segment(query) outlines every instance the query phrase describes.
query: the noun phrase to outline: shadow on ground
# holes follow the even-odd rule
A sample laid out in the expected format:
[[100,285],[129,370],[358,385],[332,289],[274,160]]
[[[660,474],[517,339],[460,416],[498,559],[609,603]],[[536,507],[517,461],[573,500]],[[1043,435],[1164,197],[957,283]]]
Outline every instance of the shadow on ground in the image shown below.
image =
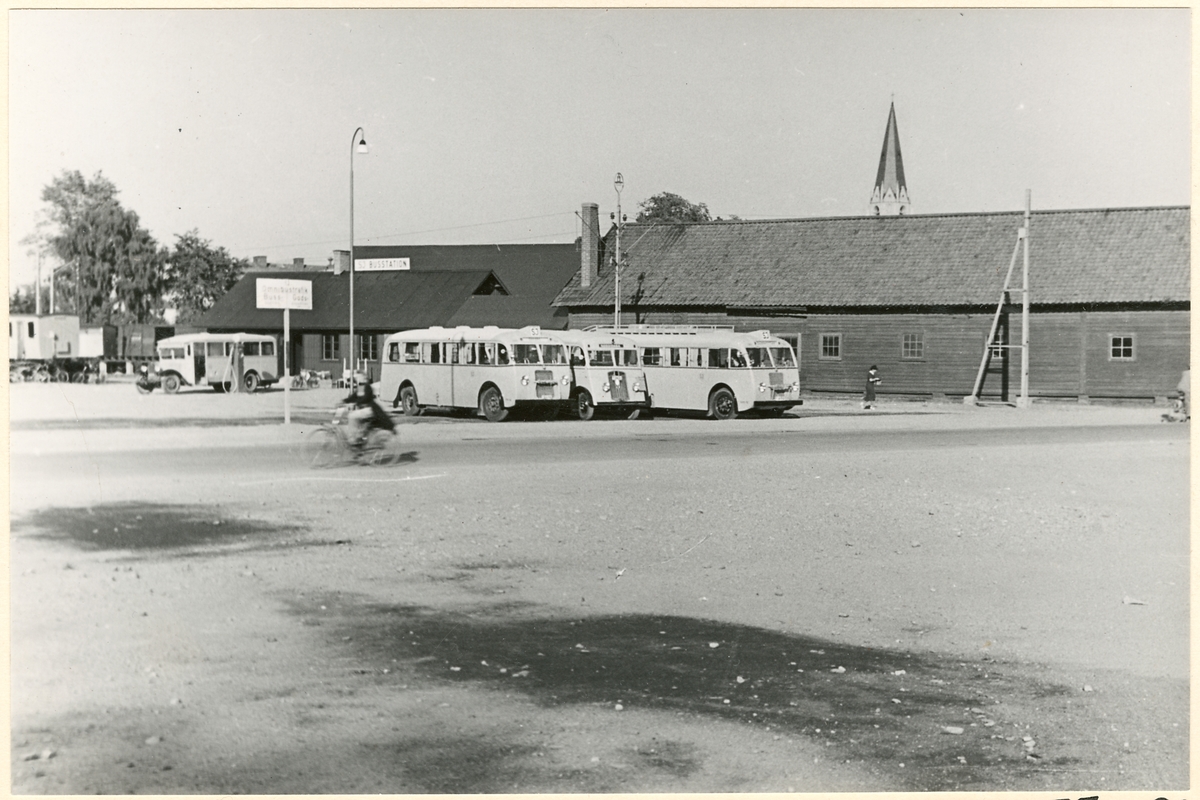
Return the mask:
[[[1041,785],[1034,774],[1042,768],[1061,769],[1079,760],[1073,756],[1047,757],[1033,737],[1025,738],[1025,713],[1070,691],[990,662],[971,663],[897,651],[845,645],[743,625],[673,616],[630,615],[571,618],[537,616],[535,607],[512,604],[455,612],[419,606],[361,603],[345,594],[308,599],[292,609],[308,623],[325,626],[333,646],[352,648],[381,684],[421,678],[446,683],[467,683],[523,693],[545,708],[575,704],[655,710],[733,721],[779,734],[801,735],[840,749],[843,757],[895,772],[898,787],[927,790],[998,789]],[[426,776],[445,792],[487,791],[467,772],[452,786],[439,758],[427,761],[438,774]]]
[[105,504],[89,507],[68,507],[44,508],[12,522],[12,529],[41,539],[66,541],[87,550],[165,550],[235,542],[261,542],[302,531],[302,527],[227,516],[211,506],[133,502]]

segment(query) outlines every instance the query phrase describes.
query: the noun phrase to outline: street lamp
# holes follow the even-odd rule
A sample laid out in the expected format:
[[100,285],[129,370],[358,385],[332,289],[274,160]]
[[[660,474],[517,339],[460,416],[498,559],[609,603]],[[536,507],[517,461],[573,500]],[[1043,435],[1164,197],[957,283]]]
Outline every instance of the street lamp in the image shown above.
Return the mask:
[[614,264],[615,288],[614,317],[614,328],[620,328],[621,301],[620,294],[620,269],[621,263],[620,238],[623,219],[621,211],[621,193],[624,186],[623,174],[617,172],[614,182],[614,186],[618,196],[616,218],[616,248]]
[[368,154],[368,149],[363,129],[360,125],[355,131],[352,137],[350,157],[350,252],[349,279],[349,338],[350,360],[350,385],[353,390],[355,382],[356,357],[354,343],[354,275],[355,267],[354,244],[354,156],[356,151],[362,154]]

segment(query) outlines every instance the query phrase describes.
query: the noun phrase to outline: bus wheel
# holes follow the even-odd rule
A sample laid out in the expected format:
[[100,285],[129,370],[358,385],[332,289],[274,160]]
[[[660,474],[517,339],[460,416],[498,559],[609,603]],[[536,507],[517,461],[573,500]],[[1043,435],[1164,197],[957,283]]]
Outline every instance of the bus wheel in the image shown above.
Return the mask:
[[502,394],[496,387],[492,386],[487,388],[481,395],[480,400],[480,410],[489,422],[502,422],[508,415],[508,410],[504,407]]
[[254,372],[247,372],[244,376],[244,385],[246,393],[253,393],[259,388],[259,376]]
[[583,421],[591,420],[594,416],[595,412],[595,408],[590,395],[586,390],[580,390],[576,396],[575,405],[576,413],[579,419]]
[[415,388],[411,386],[405,386],[400,391],[400,404],[403,412],[406,416],[413,417],[417,416],[421,413]]
[[173,394],[177,393],[180,387],[180,379],[177,375],[169,374],[162,377],[162,387],[165,393],[169,394]]
[[709,407],[709,416],[714,419],[721,420],[731,420],[737,416],[737,406],[735,397],[729,389],[722,387],[713,392],[710,398]]

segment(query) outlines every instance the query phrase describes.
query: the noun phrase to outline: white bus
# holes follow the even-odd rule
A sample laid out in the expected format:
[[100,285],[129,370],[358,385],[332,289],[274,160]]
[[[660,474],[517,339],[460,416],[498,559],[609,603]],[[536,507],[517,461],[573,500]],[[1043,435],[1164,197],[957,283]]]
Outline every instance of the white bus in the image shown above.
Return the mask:
[[570,396],[571,378],[565,347],[553,334],[544,334],[537,325],[514,330],[495,327],[473,328],[462,326],[455,328],[434,327],[395,333],[385,340],[380,379],[380,398],[389,398],[409,416],[415,416],[425,407],[472,409],[492,422],[503,421],[514,408],[541,410],[548,415],[557,413]]
[[573,415],[582,420],[590,420],[597,411],[635,415],[648,406],[645,376],[640,364],[635,342],[626,337],[608,332],[568,330],[554,332],[554,336],[566,343],[572,376],[570,403]]
[[634,325],[617,328],[597,326],[587,330],[617,333],[636,344],[644,372],[651,410],[671,410],[705,412],[712,419],[733,419],[739,413],[754,411],[778,416],[790,408],[801,404],[798,364],[792,347],[784,340],[764,330],[751,333],[738,333],[729,328],[659,325]]
[[224,392],[234,388],[237,365],[240,359],[244,391],[253,392],[259,387],[271,385],[279,380],[276,342],[272,336],[246,333],[193,333],[164,338],[157,343],[157,362],[156,369],[165,393],[176,393],[181,386],[210,384],[216,392]]

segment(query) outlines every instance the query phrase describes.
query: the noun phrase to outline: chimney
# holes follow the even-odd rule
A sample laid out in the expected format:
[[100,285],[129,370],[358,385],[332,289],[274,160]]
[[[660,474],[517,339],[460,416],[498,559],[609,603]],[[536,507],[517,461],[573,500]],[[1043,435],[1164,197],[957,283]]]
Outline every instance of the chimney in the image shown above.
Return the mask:
[[350,252],[347,250],[335,250],[333,253],[333,273],[339,275],[349,271],[350,265]]
[[305,270],[305,259],[302,257],[298,258],[293,258],[293,270]]
[[256,270],[263,270],[267,269],[267,256],[263,255],[258,255],[253,257],[253,268]]
[[582,222],[581,271],[581,280],[580,284],[582,288],[589,288],[593,278],[598,269],[599,253],[599,218],[598,205],[594,203],[583,203],[581,215]]

